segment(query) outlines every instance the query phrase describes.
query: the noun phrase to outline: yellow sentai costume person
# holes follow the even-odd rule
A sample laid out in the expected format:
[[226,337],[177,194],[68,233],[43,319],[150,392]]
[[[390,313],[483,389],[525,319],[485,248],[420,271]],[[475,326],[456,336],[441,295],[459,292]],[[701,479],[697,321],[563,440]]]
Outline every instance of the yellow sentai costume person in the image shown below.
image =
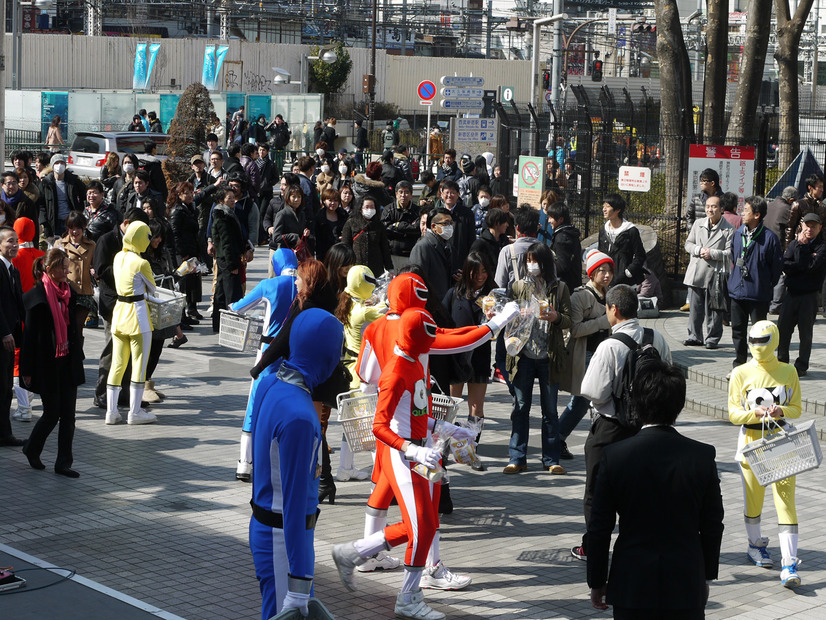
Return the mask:
[[[801,397],[799,380],[795,366],[777,361],[776,352],[779,341],[779,330],[771,321],[759,321],[752,326],[748,338],[748,345],[753,359],[733,370],[730,380],[728,404],[729,418],[732,423],[741,425],[736,456],[740,464],[745,502],[745,525],[749,542],[747,553],[749,560],[759,567],[772,568],[773,562],[767,549],[768,539],[761,536],[760,522],[765,492],[741,453],[745,445],[764,436],[761,420],[767,415],[783,426],[787,420],[801,417]],[[779,537],[782,558],[781,585],[791,588],[801,584],[797,569],[800,563],[797,557],[798,535],[798,521],[795,503],[795,488],[796,478],[792,476],[771,485],[778,519]],[[766,436],[779,431],[772,423],[772,431],[765,431]]]
[[144,387],[145,377],[151,343],[152,326],[146,301],[155,293],[154,277],[149,264],[140,254],[148,248],[151,238],[150,228],[143,222],[135,221],[130,224],[124,233],[122,250],[115,256],[113,266],[117,296],[117,301],[112,314],[111,330],[113,342],[112,362],[107,381],[107,403],[106,424],[116,424],[122,421],[117,405],[121,382],[131,354],[132,367],[128,424],[144,424],[156,422],[156,416],[140,408]]

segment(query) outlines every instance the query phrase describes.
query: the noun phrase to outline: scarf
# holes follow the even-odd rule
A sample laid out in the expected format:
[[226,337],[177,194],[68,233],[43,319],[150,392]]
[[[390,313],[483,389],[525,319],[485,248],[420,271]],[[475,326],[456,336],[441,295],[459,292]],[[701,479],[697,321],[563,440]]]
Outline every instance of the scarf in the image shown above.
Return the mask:
[[71,290],[67,283],[56,284],[48,275],[43,274],[41,281],[43,285],[51,311],[55,327],[56,350],[55,357],[58,358],[68,355],[69,351],[69,347],[67,334],[69,319],[69,312],[68,307],[71,295]]
[[19,202],[21,198],[24,194],[24,192],[19,190],[17,193],[12,196],[8,196],[4,189],[0,193],[3,201],[10,206],[15,206]]
[[259,170],[262,170],[266,163],[265,159],[259,156],[260,157],[254,161],[257,165]]

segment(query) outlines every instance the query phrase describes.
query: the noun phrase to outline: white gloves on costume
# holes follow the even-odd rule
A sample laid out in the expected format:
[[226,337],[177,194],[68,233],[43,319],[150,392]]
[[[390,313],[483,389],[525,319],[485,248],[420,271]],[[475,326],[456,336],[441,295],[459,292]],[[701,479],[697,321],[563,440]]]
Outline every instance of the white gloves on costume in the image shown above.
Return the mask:
[[434,449],[415,445],[411,443],[405,453],[405,459],[423,464],[432,469],[436,468],[438,466],[441,456],[439,452]]
[[495,332],[499,330],[519,315],[519,306],[517,302],[512,301],[507,303],[501,311],[495,315],[488,321],[487,325]]
[[297,609],[303,617],[307,617],[309,615],[308,602],[310,597],[309,594],[297,593],[288,591],[283,601],[282,610],[293,609]]
[[452,437],[457,440],[469,439],[473,439],[476,437],[477,433],[469,429],[441,420],[436,420],[433,431],[441,437]]

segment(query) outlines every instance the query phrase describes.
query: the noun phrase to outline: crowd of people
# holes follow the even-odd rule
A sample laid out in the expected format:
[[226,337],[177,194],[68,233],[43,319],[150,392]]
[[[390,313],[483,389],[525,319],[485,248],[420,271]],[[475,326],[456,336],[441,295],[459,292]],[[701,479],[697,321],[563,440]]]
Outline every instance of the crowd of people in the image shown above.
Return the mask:
[[[538,209],[526,204],[513,208],[502,192],[501,171],[489,157],[459,156],[447,148],[437,170],[421,172],[422,192],[415,200],[409,147],[395,143],[376,161],[365,161],[366,140],[354,153],[335,149],[335,118],[320,125],[314,152],[297,158],[286,173],[284,154],[290,133],[282,117],[243,125],[243,111],[232,120],[226,150],[216,134],[208,134],[206,151],[190,156],[190,179],[168,186],[151,141],[142,155],[109,156],[98,179],[86,183],[67,169],[63,154],[15,152],[0,193],[0,331],[1,338],[0,445],[21,446],[32,468],[45,469],[40,457],[48,434],[59,424],[55,472],[72,478],[72,440],[78,385],[83,384],[84,330],[102,322],[104,335],[94,399],[108,425],[124,421],[118,407],[128,407],[127,424],[155,423],[158,417],[147,409],[163,400],[152,379],[163,349],[187,344],[186,332],[202,320],[202,273],[175,274],[178,266],[195,258],[212,275],[211,328],[220,331],[222,309],[241,312],[265,302],[265,323],[241,436],[236,479],[254,483],[250,541],[264,601],[263,619],[292,606],[306,612],[313,576],[312,536],[319,502],[335,502],[336,483],[371,478],[375,486],[367,501],[365,536],[333,551],[344,585],[354,589],[353,572],[398,568],[400,561],[385,553],[392,545],[408,545],[396,614],[408,618],[444,618],[424,602],[420,588],[462,589],[472,581],[447,569],[439,554],[438,516],[453,511],[449,484],[436,484],[413,469],[439,469],[442,458],[431,437],[481,440],[487,386],[495,379],[506,384],[513,398],[507,475],[529,470],[530,415],[534,386],[538,384],[541,419],[540,464],[551,475],[566,475],[562,461],[574,458],[565,441],[590,409],[593,419],[585,446],[585,535],[571,553],[588,563],[595,607],[604,604],[608,546],[615,512],[623,513],[627,499],[608,496],[626,482],[615,479],[614,460],[631,459],[612,446],[639,434],[640,451],[652,440],[640,427],[672,425],[681,408],[679,383],[664,336],[639,324],[637,290],[646,277],[646,254],[639,228],[626,218],[626,201],[618,194],[606,194],[601,205],[605,221],[595,246],[583,249],[563,187],[574,171],[550,165],[551,184]],[[692,201],[686,245],[689,324],[685,345],[717,349],[724,325],[730,322],[735,348],[730,396],[731,422],[742,426],[740,450],[766,416],[783,421],[800,416],[800,380],[808,368],[813,324],[826,271],[821,176],[810,176],[802,200],[791,187],[769,206],[763,197],[750,196],[739,214],[720,189],[717,173],[708,169],[701,174],[703,192]],[[351,449],[342,437],[337,473],[333,474],[326,424],[339,394],[354,389],[379,393],[373,429],[378,441],[372,475],[354,467]],[[695,456],[707,497],[695,510],[702,518],[704,578],[715,579],[722,518],[713,456],[670,437],[674,450]],[[793,477],[774,487],[780,523],[783,585],[797,586],[797,523]],[[763,491],[743,461],[749,558],[759,566],[772,566],[760,528]],[[624,393],[627,361],[651,350],[661,364],[650,371],[674,389],[666,393],[655,386],[630,400]],[[150,318],[149,303],[173,280],[187,300],[178,325],[159,329]],[[431,391],[462,398],[466,386],[472,429],[432,418]],[[502,330],[533,302],[540,308],[519,348],[506,348]],[[30,421],[33,395],[41,398],[43,413],[25,442],[13,436],[10,420]],[[268,250],[268,277],[253,287],[247,283],[247,266],[263,246]],[[785,391],[769,406],[752,395],[768,378]],[[613,598],[630,619],[649,604],[614,592]],[[791,334],[798,327],[801,345],[795,365],[788,365]],[[703,593],[677,606],[702,617]],[[402,512],[402,523],[387,525],[387,510],[394,497]],[[373,294],[381,276],[390,281],[384,304]],[[774,298],[779,310],[778,327],[764,321]],[[506,304],[495,309],[482,303],[495,291]],[[561,415],[557,412],[560,388],[571,396]],[[487,469],[477,457],[473,469]]]

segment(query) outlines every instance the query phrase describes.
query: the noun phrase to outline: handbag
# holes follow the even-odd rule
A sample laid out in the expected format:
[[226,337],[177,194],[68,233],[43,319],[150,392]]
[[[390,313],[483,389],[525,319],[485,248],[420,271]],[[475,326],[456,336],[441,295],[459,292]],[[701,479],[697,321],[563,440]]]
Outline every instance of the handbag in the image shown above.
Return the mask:
[[716,311],[727,311],[727,299],[728,295],[727,288],[727,277],[724,269],[720,268],[716,268],[713,275],[708,291],[709,299],[709,309]]

